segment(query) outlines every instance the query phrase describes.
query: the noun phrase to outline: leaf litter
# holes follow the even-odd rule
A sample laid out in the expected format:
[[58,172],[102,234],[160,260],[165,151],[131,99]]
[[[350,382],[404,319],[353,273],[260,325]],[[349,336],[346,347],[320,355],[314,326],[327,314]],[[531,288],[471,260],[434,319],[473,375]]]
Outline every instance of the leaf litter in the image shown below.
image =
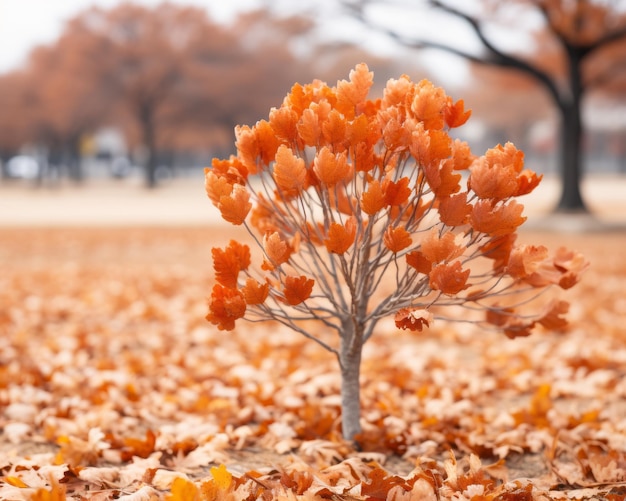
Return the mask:
[[386,322],[366,346],[362,375],[363,427],[358,449],[341,439],[336,362],[320,348],[288,330],[265,323],[245,323],[232,332],[222,333],[204,320],[211,276],[210,248],[217,240],[228,242],[235,232],[221,229],[1,229],[0,322],[3,343],[0,347],[0,499],[297,499],[620,500],[626,497],[626,350],[624,324],[626,265],[620,257],[626,238],[620,233],[584,235],[532,235],[550,247],[563,243],[584,253],[593,264],[582,282],[569,293],[571,327],[567,333],[539,332],[527,338],[510,340],[469,323],[435,323],[428,332],[409,334]]

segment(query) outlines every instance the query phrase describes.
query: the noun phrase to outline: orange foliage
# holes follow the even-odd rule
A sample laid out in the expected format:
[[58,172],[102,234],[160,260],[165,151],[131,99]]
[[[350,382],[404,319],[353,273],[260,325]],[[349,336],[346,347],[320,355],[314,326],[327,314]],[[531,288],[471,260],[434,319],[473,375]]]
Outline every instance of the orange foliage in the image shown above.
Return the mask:
[[232,330],[236,319],[242,318],[246,310],[245,296],[238,289],[224,287],[219,284],[215,284],[213,288],[210,300],[210,311],[207,316],[207,320],[217,325],[220,330]]
[[393,253],[397,253],[411,245],[412,239],[409,232],[404,227],[396,227],[398,228],[389,227],[385,232],[383,236],[383,240],[386,247]]
[[325,240],[324,243],[328,251],[335,254],[343,254],[351,247],[354,242],[356,234],[356,225],[353,219],[349,219],[345,225],[337,223],[331,223],[328,233],[328,239]]
[[285,279],[284,297],[287,303],[293,306],[298,305],[310,297],[314,285],[314,281],[304,276],[295,277],[291,276],[287,276]]
[[[239,126],[236,130],[237,155],[226,161],[215,160],[206,173],[206,193],[226,221],[243,225],[251,212],[249,231],[257,230],[255,238],[264,255],[258,279],[251,277],[249,255],[239,246],[213,250],[216,285],[211,296],[209,320],[224,329],[232,329],[237,318],[277,319],[303,333],[288,306],[296,308],[298,320],[321,320],[343,336],[348,321],[359,327],[354,332],[371,329],[384,313],[395,314],[399,328],[421,329],[428,326],[431,306],[467,303],[486,312],[485,321],[502,329],[508,335],[526,335],[535,324],[561,329],[565,303],[518,317],[518,307],[533,302],[519,296],[519,303],[494,304],[502,292],[511,300],[515,288],[541,289],[551,285],[568,288],[577,282],[587,263],[579,254],[562,251],[552,258],[544,248],[515,245],[515,231],[526,219],[517,198],[532,191],[542,178],[524,167],[524,155],[511,142],[493,147],[480,156],[474,155],[466,142],[450,137],[450,129],[464,124],[471,117],[462,100],[454,100],[426,79],[414,84],[407,75],[388,81],[381,100],[368,98],[374,75],[362,63],[334,87],[318,80],[306,85],[295,84],[281,105],[254,126]],[[395,268],[397,285],[376,309],[380,314],[368,316],[374,307],[367,302],[392,262]],[[491,263],[487,273],[484,266],[473,266],[481,260]],[[461,171],[467,171],[467,185],[463,187]],[[250,183],[249,176],[258,175],[259,185]]]

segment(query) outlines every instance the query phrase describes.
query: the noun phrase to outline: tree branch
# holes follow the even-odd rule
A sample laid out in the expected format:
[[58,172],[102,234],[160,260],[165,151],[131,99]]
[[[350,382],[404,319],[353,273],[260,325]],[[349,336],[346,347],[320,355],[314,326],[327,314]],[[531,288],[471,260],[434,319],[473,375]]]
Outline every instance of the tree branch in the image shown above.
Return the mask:
[[381,26],[372,22],[366,18],[362,4],[344,4],[356,19],[360,21],[365,25],[386,35],[405,47],[417,49],[429,48],[444,51],[456,55],[474,63],[491,66],[514,69],[525,73],[533,78],[546,88],[556,104],[560,107],[561,95],[556,84],[548,74],[524,60],[505,53],[500,50],[486,37],[479,21],[473,17],[438,0],[429,0],[432,6],[441,10],[468,23],[480,41],[488,52],[486,56],[479,56],[446,44],[403,35],[390,28]]
[[516,69],[525,73],[532,77],[544,86],[558,105],[561,100],[561,96],[558,87],[549,75],[526,61],[520,58],[512,56],[503,52],[494,45],[491,42],[485,35],[482,27],[479,21],[473,17],[438,0],[431,0],[430,2],[433,6],[467,22],[483,45],[490,52],[489,56],[483,57],[473,56],[469,57],[460,51],[446,45],[438,44],[437,48],[459,55],[473,62],[488,65]]

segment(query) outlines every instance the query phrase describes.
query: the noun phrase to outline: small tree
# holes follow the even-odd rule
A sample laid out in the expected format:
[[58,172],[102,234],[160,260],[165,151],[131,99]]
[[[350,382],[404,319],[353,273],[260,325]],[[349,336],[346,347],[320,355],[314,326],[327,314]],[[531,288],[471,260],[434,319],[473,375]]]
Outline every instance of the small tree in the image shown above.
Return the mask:
[[[228,223],[245,226],[264,255],[260,266],[252,270],[250,247],[233,240],[225,249],[212,249],[216,283],[212,288],[207,319],[223,330],[233,330],[237,319],[278,321],[322,346],[337,357],[341,372],[342,432],[350,441],[361,432],[359,378],[362,350],[381,318],[394,314],[397,328],[419,331],[430,325],[439,308],[455,305],[485,311],[484,322],[502,329],[508,337],[526,336],[537,323],[549,328],[562,328],[568,303],[557,300],[529,313],[525,311],[530,301],[551,284],[566,288],[575,284],[586,264],[581,256],[561,248],[552,258],[543,246],[515,246],[516,230],[526,219],[516,198],[535,189],[541,177],[523,168],[523,154],[510,143],[488,150],[484,156],[474,157],[465,141],[453,140],[447,132],[470,118],[462,100],[456,102],[426,80],[414,83],[406,76],[388,82],[382,100],[366,99],[374,76],[363,63],[332,88],[319,80],[307,85],[296,84],[280,106],[253,127],[236,127],[237,155],[225,160],[215,159],[206,172],[206,193]],[[323,330],[310,330],[312,319],[323,325]],[[463,172],[469,172],[466,191],[462,189]]]

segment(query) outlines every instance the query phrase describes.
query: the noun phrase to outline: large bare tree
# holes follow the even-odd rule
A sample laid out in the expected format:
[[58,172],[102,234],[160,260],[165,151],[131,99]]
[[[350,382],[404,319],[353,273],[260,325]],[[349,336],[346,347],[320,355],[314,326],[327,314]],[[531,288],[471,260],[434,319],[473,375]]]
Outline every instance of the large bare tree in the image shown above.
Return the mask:
[[[530,76],[545,89],[558,111],[560,118],[559,151],[562,192],[556,209],[560,212],[584,212],[588,210],[581,193],[583,129],[582,108],[584,98],[591,89],[600,89],[612,81],[626,77],[626,2],[617,0],[467,0],[463,2],[450,0],[369,0],[364,1],[345,2],[354,14],[370,26],[383,31],[403,45],[418,48],[433,48],[455,54],[472,62],[518,71]],[[436,39],[381,21],[380,7],[401,8],[406,18],[423,14],[425,9],[442,14],[438,28],[441,33],[448,35],[447,39]],[[475,52],[455,43],[450,24],[452,20],[460,22],[470,29],[482,49]],[[504,27],[534,41],[530,51],[512,47],[495,31]],[[546,55],[557,55],[556,59]]]

